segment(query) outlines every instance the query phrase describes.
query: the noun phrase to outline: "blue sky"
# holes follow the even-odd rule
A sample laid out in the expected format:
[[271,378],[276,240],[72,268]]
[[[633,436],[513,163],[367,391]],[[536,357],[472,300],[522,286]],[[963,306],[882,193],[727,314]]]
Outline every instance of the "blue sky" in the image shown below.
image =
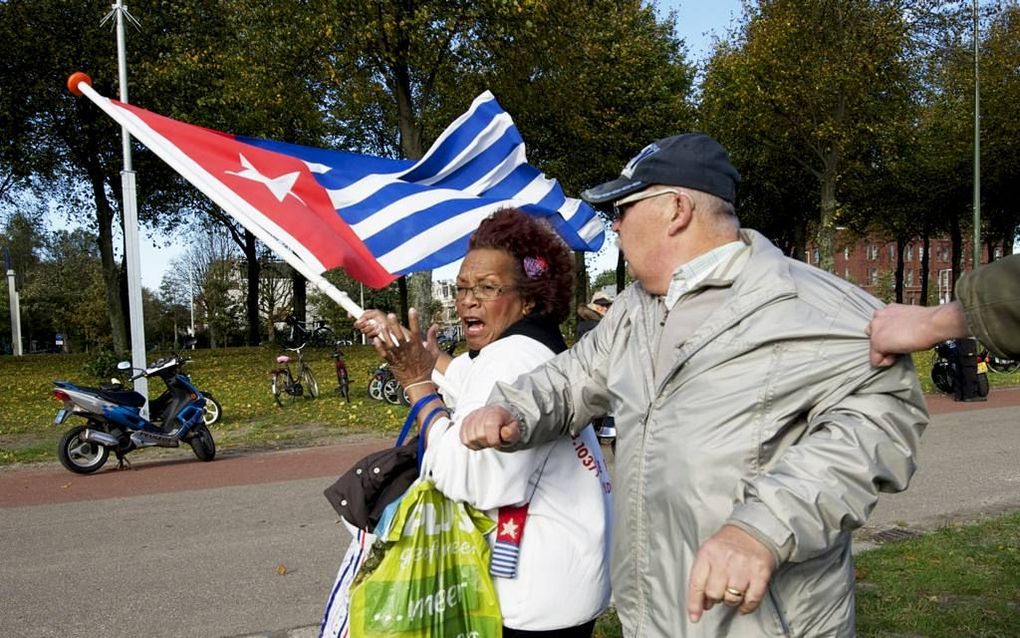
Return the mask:
[[[660,14],[664,16],[672,10],[677,11],[677,31],[679,36],[685,40],[691,60],[700,62],[711,51],[714,36],[722,37],[742,13],[740,0],[672,0],[654,2]],[[168,247],[155,247],[143,228],[141,242],[141,273],[143,286],[152,290],[158,290],[164,273],[167,269],[171,259],[182,252],[182,242],[173,240]],[[615,267],[617,256],[615,236],[609,231],[606,244],[602,251],[590,260],[590,268],[597,272]],[[434,279],[453,279],[459,267],[459,261],[434,272]],[[162,244],[167,242],[157,238],[155,243]]]

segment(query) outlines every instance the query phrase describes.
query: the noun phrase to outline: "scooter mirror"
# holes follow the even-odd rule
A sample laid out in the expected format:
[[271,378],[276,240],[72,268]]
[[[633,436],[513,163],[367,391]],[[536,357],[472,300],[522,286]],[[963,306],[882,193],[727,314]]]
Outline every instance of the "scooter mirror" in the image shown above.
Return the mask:
[[131,362],[127,361],[120,361],[117,365],[117,369],[120,370],[127,370],[131,369]]

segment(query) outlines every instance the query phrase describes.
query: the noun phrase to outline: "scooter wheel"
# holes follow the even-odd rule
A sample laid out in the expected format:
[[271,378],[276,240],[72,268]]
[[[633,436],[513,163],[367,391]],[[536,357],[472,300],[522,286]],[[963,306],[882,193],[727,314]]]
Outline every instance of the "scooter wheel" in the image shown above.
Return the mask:
[[210,393],[202,393],[206,400],[203,417],[203,420],[206,426],[211,426],[218,422],[222,416],[222,407],[218,400],[214,398]]
[[188,440],[197,458],[202,461],[206,462],[211,461],[215,458],[216,450],[215,442],[211,433],[203,423],[192,429],[192,435]]
[[79,474],[88,474],[99,470],[107,461],[109,454],[109,450],[106,446],[96,443],[81,440],[80,435],[87,428],[83,426],[76,426],[67,431],[62,437],[58,446],[58,457],[61,463],[66,469]]

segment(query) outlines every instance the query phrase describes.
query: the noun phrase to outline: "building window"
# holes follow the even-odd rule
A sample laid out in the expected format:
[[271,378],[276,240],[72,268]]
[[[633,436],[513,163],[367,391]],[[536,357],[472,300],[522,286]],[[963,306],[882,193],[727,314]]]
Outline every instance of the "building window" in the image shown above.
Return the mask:
[[896,259],[896,245],[891,243],[888,247],[888,249],[889,257],[891,261],[895,261]]
[[816,265],[820,263],[820,254],[819,249],[815,248],[812,253],[812,255],[813,263]]
[[879,251],[879,247],[874,244],[869,244],[867,251],[867,258],[869,261],[873,261],[877,260]]
[[918,259],[923,261],[925,258],[925,250],[923,246],[922,246],[918,248]]
[[878,269],[873,267],[869,269],[869,285],[878,285]]
[[914,273],[913,269],[906,269],[904,276],[904,286],[914,286]]
[[850,279],[850,271],[849,267],[845,267],[844,270],[844,277],[848,282]]
[[937,248],[936,257],[938,261],[943,262],[950,262],[950,247],[944,244],[940,244]]
[[913,261],[914,257],[914,250],[912,244],[907,244],[904,250],[904,261]]
[[851,247],[847,246],[843,248],[843,256],[845,260],[849,260],[850,256],[850,248]]
[[994,248],[994,260],[998,260],[999,259],[1003,256],[1002,254],[1002,250],[1001,246]]

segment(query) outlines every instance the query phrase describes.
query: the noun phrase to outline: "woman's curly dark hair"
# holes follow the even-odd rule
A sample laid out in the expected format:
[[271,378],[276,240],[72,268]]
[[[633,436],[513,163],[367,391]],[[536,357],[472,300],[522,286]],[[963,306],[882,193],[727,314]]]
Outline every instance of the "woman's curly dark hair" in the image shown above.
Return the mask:
[[516,209],[504,209],[496,212],[482,222],[470,238],[469,249],[495,249],[504,251],[512,255],[516,264],[515,286],[523,299],[534,304],[531,314],[550,318],[559,323],[570,314],[572,289],[574,278],[574,260],[569,248],[545,221]]

